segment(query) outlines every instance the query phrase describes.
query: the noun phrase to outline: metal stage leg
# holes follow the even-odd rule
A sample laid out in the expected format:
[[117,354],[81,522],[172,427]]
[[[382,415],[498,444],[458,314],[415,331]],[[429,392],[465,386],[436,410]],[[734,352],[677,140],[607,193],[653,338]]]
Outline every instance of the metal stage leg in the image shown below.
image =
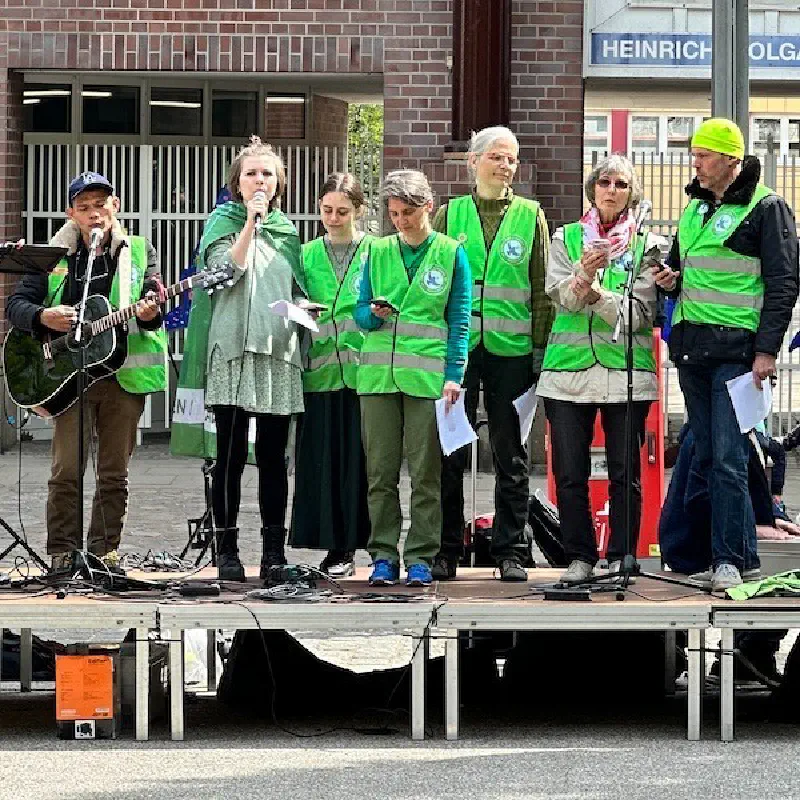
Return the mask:
[[184,630],[176,631],[170,631],[168,636],[169,644],[170,703],[171,740],[182,741],[184,737]]
[[705,679],[705,629],[688,629],[688,721],[687,738],[691,741],[698,741],[701,737],[703,694]]
[[216,692],[217,686],[216,663],[217,652],[216,649],[216,636],[217,632],[215,628],[207,630],[207,652],[206,656],[207,662],[207,692]]
[[149,630],[145,628],[136,628],[135,657],[135,684],[136,688],[135,721],[135,733],[137,741],[147,741],[149,736]]
[[32,688],[32,631],[30,628],[23,628],[20,632],[20,692],[30,692]]
[[677,642],[676,637],[676,630],[665,631],[664,640],[665,653],[664,682],[665,695],[670,697],[675,695],[676,649]]
[[414,653],[411,664],[411,734],[412,740],[421,741],[425,740],[425,677],[429,647],[429,638],[426,630],[419,635],[414,635],[413,640]]
[[457,740],[459,736],[459,633],[456,629],[443,632],[446,638],[445,645],[445,740]]
[[721,740],[728,742],[734,740],[734,701],[735,697],[734,674],[734,630],[730,628],[721,628],[720,677],[720,707],[721,729]]

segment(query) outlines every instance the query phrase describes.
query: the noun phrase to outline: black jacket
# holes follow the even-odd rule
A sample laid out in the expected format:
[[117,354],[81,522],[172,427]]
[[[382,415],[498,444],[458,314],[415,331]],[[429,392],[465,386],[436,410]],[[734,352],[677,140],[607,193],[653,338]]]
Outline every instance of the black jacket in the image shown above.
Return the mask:
[[[678,366],[731,362],[752,363],[756,352],[777,356],[791,319],[792,312],[798,296],[798,240],[793,212],[784,199],[775,193],[762,199],[725,242],[727,247],[741,255],[761,258],[761,269],[764,282],[764,301],[758,330],[754,333],[740,328],[681,322],[672,328],[669,343],[671,360]],[[744,159],[742,170],[721,199],[724,204],[745,205],[749,203],[760,178],[761,166],[757,158],[749,156]],[[711,192],[700,187],[695,178],[685,189],[689,197],[707,202],[709,206],[704,222],[708,221],[719,205]],[[676,233],[668,261],[673,269],[680,269],[679,241]],[[676,298],[679,294],[680,282],[669,295]]]
[[[38,336],[47,330],[39,323],[48,289],[48,274],[26,274],[18,283],[13,293],[6,301],[6,319],[10,325]],[[89,254],[81,240],[76,252],[66,257],[68,268],[61,299],[62,304],[74,305],[80,302],[84,283],[79,279],[85,271]],[[108,248],[95,260],[89,294],[99,294],[108,297],[117,267],[120,248],[112,254]],[[157,254],[151,243],[146,241],[147,258],[148,264],[141,295],[157,290],[160,278]],[[162,324],[161,314],[149,322],[137,321],[140,328],[148,330],[157,330]],[[132,302],[139,298],[131,298]]]

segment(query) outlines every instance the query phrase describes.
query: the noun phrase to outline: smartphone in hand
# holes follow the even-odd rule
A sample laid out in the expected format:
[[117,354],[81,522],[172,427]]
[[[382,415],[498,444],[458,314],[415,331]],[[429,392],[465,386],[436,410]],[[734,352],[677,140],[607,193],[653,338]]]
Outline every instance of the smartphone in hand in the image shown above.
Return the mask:
[[380,308],[385,308],[390,310],[394,313],[397,313],[397,308],[389,301],[383,297],[379,297],[371,299],[371,304],[372,304]]

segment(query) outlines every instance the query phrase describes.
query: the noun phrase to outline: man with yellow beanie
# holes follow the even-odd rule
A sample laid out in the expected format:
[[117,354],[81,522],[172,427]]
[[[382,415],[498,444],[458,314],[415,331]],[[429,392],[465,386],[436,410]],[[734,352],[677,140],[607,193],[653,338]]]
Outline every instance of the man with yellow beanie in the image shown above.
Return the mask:
[[736,123],[720,117],[703,121],[692,138],[691,149],[696,178],[685,188],[690,200],[680,219],[667,266],[656,277],[656,283],[676,300],[669,343],[671,360],[676,365],[701,468],[708,479],[712,513],[712,563],[708,572],[694,576],[719,592],[760,575],[754,519],[748,491],[748,437],[740,431],[725,382],[751,370],[757,387],[776,374],[776,360],[798,296],[798,242],[793,212],[783,198],[759,183],[761,168],[758,158],[744,155],[744,139]]

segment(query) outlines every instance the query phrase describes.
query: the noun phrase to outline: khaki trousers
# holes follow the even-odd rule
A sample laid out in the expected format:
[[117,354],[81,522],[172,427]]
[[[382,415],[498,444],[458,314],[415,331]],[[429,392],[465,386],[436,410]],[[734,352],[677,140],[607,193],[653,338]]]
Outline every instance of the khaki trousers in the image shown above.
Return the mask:
[[[84,461],[80,469],[85,473],[92,434],[96,434],[96,487],[87,536],[87,549],[100,556],[118,548],[127,513],[128,499],[128,466],[136,441],[137,424],[144,408],[145,396],[132,394],[124,390],[113,376],[99,381],[86,390],[84,406]],[[76,401],[67,411],[54,419],[51,477],[48,484],[47,517],[47,553],[56,554],[84,548],[78,538],[76,501],[78,474],[77,456],[78,448],[79,406]]]
[[404,440],[411,484],[410,525],[404,549],[405,567],[420,563],[431,564],[439,550],[441,539],[441,452],[436,424],[434,400],[414,397],[399,393],[360,396],[363,444],[365,453],[368,485],[368,505],[372,532],[366,548],[374,560],[385,559],[398,564],[400,559],[398,548],[402,523],[399,486]]

